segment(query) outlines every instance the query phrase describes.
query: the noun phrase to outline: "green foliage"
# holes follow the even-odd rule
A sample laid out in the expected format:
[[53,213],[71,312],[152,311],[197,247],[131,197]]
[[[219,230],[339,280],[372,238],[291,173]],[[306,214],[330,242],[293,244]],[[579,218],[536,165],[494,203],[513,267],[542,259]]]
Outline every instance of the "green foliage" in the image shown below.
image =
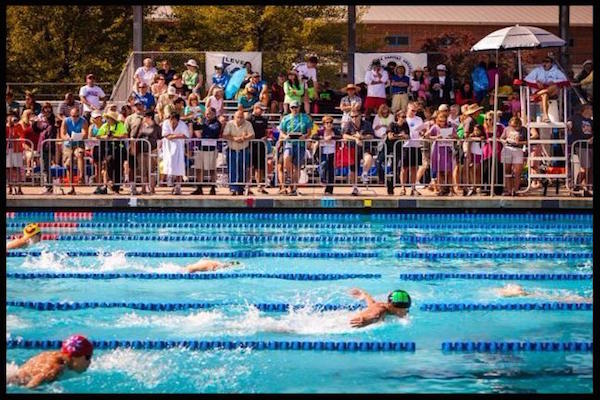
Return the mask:
[[132,18],[131,6],[7,6],[7,53],[6,76],[7,81],[27,82],[84,82],[86,73],[94,73],[100,81],[116,81],[132,47]]
[[440,53],[429,55],[429,64],[434,65],[440,63],[446,64],[453,76],[461,81],[465,79],[470,79],[471,72],[478,59],[479,55],[470,51],[471,47],[475,44],[478,39],[475,39],[473,35],[467,32],[463,33],[443,33],[435,37],[427,39],[422,46],[422,51],[430,53]]

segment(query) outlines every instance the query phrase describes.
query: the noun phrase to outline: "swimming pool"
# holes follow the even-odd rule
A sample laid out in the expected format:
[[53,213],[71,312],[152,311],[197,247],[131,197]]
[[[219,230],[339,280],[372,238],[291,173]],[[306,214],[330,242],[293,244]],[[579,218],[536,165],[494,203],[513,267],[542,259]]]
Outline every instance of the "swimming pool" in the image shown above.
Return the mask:
[[[17,347],[7,349],[7,370],[11,370],[41,350],[18,347],[19,340],[57,340],[77,332],[104,343],[96,349],[90,369],[82,375],[67,374],[62,380],[42,386],[38,391],[73,393],[109,392],[202,392],[285,393],[344,392],[479,393],[550,392],[590,393],[592,389],[592,351],[585,345],[593,341],[592,312],[588,304],[561,302],[553,297],[572,295],[592,297],[592,216],[588,214],[390,214],[147,213],[87,212],[77,213],[7,213],[6,235],[17,234],[27,222],[46,222],[43,231],[49,240],[7,255],[7,339]],[[413,302],[408,320],[387,317],[385,322],[357,330],[347,323],[359,303],[347,293],[352,287],[360,287],[382,301],[392,289],[402,288],[409,292]],[[239,259],[243,265],[186,280],[181,267],[205,255]],[[509,283],[521,285],[535,295],[524,298],[500,298],[495,290]],[[552,350],[544,342],[584,344]],[[507,350],[508,342],[527,342],[520,349]],[[8,392],[28,392],[21,387],[7,386]],[[454,342],[465,342],[465,349],[450,349]],[[182,340],[188,346],[172,346]]]

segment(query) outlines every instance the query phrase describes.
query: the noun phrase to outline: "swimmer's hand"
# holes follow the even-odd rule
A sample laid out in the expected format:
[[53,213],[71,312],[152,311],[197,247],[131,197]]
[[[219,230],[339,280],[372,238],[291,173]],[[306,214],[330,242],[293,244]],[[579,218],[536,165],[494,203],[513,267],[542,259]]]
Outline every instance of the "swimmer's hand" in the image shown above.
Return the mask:
[[349,293],[354,297],[360,300],[364,300],[366,301],[368,305],[374,304],[376,302],[375,301],[369,294],[362,290],[357,288],[352,288]]
[[360,316],[356,316],[358,317],[355,317],[350,320],[350,324],[351,326],[356,328],[358,327],[362,327],[367,325],[371,322],[366,321],[364,317]]

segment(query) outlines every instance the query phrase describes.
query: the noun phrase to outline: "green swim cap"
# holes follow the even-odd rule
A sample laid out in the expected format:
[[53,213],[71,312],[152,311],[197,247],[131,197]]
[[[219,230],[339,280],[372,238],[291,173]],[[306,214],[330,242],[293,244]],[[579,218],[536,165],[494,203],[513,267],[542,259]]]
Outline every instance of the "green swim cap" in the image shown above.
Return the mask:
[[406,291],[402,290],[395,290],[388,295],[388,303],[390,303],[394,306],[400,308],[410,308],[411,304],[411,299],[409,295]]

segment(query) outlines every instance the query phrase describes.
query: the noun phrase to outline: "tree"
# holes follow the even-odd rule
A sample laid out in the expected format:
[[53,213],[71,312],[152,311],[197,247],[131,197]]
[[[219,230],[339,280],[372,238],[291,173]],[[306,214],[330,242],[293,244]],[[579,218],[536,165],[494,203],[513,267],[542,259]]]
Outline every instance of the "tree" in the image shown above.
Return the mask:
[[93,73],[102,81],[116,81],[132,47],[132,14],[130,6],[82,6],[7,6],[7,52],[6,81],[27,82],[84,82],[86,73]]

